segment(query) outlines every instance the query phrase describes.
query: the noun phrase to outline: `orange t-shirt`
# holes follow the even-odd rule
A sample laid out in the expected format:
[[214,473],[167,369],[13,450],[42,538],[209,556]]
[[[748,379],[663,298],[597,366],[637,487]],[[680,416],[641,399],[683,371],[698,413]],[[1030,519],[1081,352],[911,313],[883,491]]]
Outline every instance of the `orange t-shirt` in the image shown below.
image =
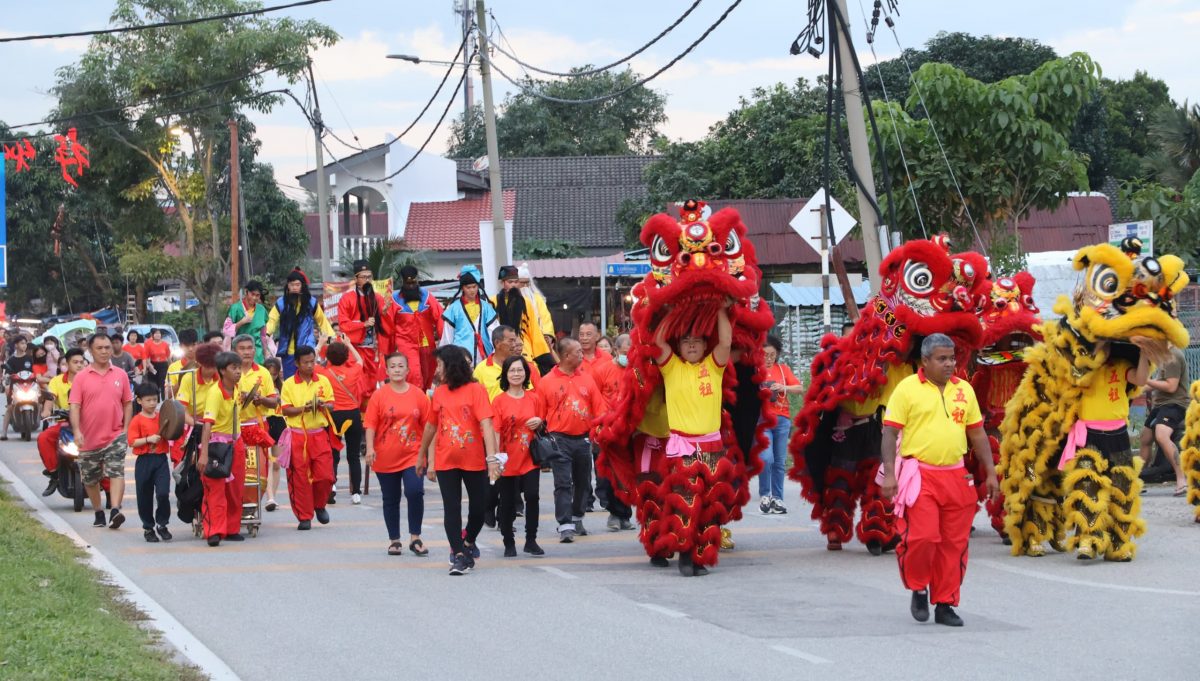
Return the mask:
[[514,398],[505,391],[496,396],[492,404],[494,415],[493,423],[499,435],[501,451],[507,453],[509,458],[503,473],[505,477],[521,476],[536,468],[530,455],[530,444],[533,438],[533,432],[524,424],[532,417],[544,418],[545,406],[541,396],[535,391],[526,391],[522,398]]
[[[129,426],[127,438],[129,443],[159,433],[159,418],[157,414],[153,416],[146,416],[143,412],[139,412],[132,417]],[[168,444],[167,440],[160,440],[155,443],[133,447],[133,455],[154,454],[163,454],[167,452]]]
[[348,362],[342,365],[336,366],[331,364],[323,366],[319,365],[315,366],[315,372],[326,376],[333,387],[334,397],[334,410],[355,410],[360,408],[362,403],[364,375],[360,364]]
[[168,362],[171,357],[171,349],[169,344],[164,341],[147,340],[144,344],[145,357],[152,362]]
[[416,465],[425,422],[429,411],[429,399],[419,387],[409,385],[407,392],[399,393],[386,385],[372,394],[363,416],[364,428],[374,431],[374,445],[375,459],[371,469],[378,473],[395,473]]
[[140,344],[128,344],[128,343],[123,346],[123,352],[130,354],[135,360],[142,361],[146,359],[144,347]]
[[459,469],[471,471],[486,470],[486,453],[480,421],[494,417],[485,388],[477,382],[472,382],[454,390],[443,384],[435,389],[426,421],[434,426],[437,432],[434,446],[435,458],[435,470]]
[[[788,366],[777,362],[773,366],[766,370],[766,383],[778,383],[788,386],[799,385],[799,381]],[[770,411],[777,416],[790,417],[790,405],[786,393],[781,392],[774,395],[770,405]]]
[[602,415],[607,409],[607,403],[604,396],[589,372],[582,365],[569,375],[565,373],[557,366],[544,376],[538,390],[547,403],[547,431],[572,435],[586,435],[590,429],[592,421]]

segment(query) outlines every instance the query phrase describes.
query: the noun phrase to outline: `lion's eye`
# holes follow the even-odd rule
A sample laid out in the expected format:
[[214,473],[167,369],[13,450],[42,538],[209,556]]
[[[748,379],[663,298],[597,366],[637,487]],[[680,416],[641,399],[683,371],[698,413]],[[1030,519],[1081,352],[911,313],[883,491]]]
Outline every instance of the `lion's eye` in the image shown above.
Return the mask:
[[660,236],[655,236],[651,246],[651,256],[656,262],[663,263],[669,263],[673,257],[664,239]]
[[740,239],[735,231],[731,231],[727,239],[725,246],[725,254],[729,257],[735,257],[740,253],[741,247]]
[[1093,291],[1103,297],[1108,298],[1116,296],[1120,287],[1120,280],[1116,270],[1106,265],[1096,265],[1092,272],[1089,284]]
[[931,271],[925,263],[911,261],[905,264],[903,282],[906,289],[912,294],[921,296],[930,294],[933,289],[933,276]]

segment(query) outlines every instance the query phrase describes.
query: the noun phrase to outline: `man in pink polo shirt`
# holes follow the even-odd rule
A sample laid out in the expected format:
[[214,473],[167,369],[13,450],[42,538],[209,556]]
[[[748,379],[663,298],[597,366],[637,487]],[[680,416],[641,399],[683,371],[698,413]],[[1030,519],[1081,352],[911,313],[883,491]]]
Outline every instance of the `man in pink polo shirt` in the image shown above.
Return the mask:
[[[98,333],[88,339],[88,346],[94,362],[76,376],[70,391],[70,422],[79,453],[79,464],[82,481],[95,512],[94,526],[118,529],[125,519],[120,509],[124,491],[124,461],[128,447],[126,433],[132,414],[132,396],[130,382],[125,371],[112,365],[113,342],[104,334]],[[110,479],[109,492],[112,506],[109,521],[105,521],[100,492],[101,478]]]

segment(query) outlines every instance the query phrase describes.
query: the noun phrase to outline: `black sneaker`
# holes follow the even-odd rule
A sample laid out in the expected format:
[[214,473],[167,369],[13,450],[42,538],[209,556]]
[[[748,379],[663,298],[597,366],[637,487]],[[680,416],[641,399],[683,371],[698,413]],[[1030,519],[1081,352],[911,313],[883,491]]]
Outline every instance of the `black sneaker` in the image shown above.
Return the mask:
[[157,526],[157,533],[159,537],[162,541],[170,541],[173,539],[173,535],[172,535],[166,526]]
[[575,529],[575,534],[580,537],[589,535],[585,527],[584,527],[582,519],[580,520],[574,521]]
[[660,556],[655,556],[650,558],[650,564],[655,567],[664,568],[669,567],[669,562],[668,558]]
[[506,541],[504,544],[504,550],[503,557],[517,557],[517,552],[514,541]]
[[207,538],[207,544],[211,547],[215,547],[219,545],[221,541],[222,537],[218,534],[214,534]]
[[461,554],[456,554],[450,566],[448,574],[452,576],[460,576],[466,574],[469,570],[466,562],[465,555],[460,553]]
[[157,543],[160,541],[158,537],[153,529],[145,529],[144,532],[144,537],[146,542],[153,543]]
[[224,540],[227,541],[236,542],[240,542],[245,541],[245,537],[239,533],[235,533],[224,536]]
[[125,517],[119,508],[112,509],[109,521],[109,528],[114,530],[119,529],[125,520]]
[[934,617],[935,623],[953,627],[962,627],[964,624],[963,620],[958,616],[949,604],[936,604]]
[[530,538],[526,540],[523,550],[526,553],[537,556],[541,556],[545,554],[545,552],[537,543],[535,539]]
[[868,540],[866,543],[866,547],[869,553],[873,556],[881,556],[883,553],[883,548],[882,543],[877,540]]
[[467,551],[471,559],[479,558],[481,554],[479,549],[476,543],[469,543],[464,541],[464,547]]
[[311,529],[311,520],[303,520],[298,523],[297,529],[300,531],[306,531]]
[[92,527],[97,527],[102,528],[107,526],[107,520],[105,519],[105,515],[103,511],[95,511],[95,519]]
[[928,591],[913,591],[911,600],[910,611],[915,620],[919,622],[926,622],[929,618],[929,612]]
[[46,497],[50,496],[57,490],[58,484],[58,479],[56,474],[50,474],[46,489],[43,491],[41,496]]
[[476,566],[475,559],[469,551],[464,553],[465,564],[468,571],[472,570]]
[[329,512],[324,508],[315,509],[315,516],[319,523],[323,525],[329,524],[330,520]]
[[495,529],[497,525],[497,519],[494,511],[490,509],[485,510],[484,517],[484,525],[490,529]]

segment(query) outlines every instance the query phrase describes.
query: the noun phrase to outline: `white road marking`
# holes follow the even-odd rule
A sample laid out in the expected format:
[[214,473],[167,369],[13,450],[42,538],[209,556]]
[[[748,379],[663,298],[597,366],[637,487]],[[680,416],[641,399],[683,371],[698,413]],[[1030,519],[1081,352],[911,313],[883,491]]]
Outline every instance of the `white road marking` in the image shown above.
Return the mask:
[[638,603],[637,605],[646,609],[674,618],[685,618],[689,616],[685,613],[681,612],[655,604],[649,603]]
[[972,564],[979,564],[998,570],[1053,582],[1104,589],[1134,592],[1193,597],[1200,597],[1200,592],[1131,585],[1109,583],[1058,576],[1035,570],[1008,565],[997,561],[976,559],[971,561]]
[[814,664],[832,664],[831,660],[815,655],[811,654],[783,645],[777,645],[770,647],[774,650],[784,654],[799,658]]
[[573,580],[574,579],[580,579],[577,575],[572,574],[554,566],[537,566],[537,568],[551,574],[553,574],[563,579]]
[[165,609],[137,585],[96,548],[83,539],[62,517],[50,510],[40,498],[1,461],[0,476],[9,481],[23,500],[50,529],[69,538],[87,554],[90,566],[105,574],[110,582],[122,589],[126,598],[148,616],[148,623],[160,631],[171,644],[214,681],[238,681],[239,677],[230,667],[188,630]]

